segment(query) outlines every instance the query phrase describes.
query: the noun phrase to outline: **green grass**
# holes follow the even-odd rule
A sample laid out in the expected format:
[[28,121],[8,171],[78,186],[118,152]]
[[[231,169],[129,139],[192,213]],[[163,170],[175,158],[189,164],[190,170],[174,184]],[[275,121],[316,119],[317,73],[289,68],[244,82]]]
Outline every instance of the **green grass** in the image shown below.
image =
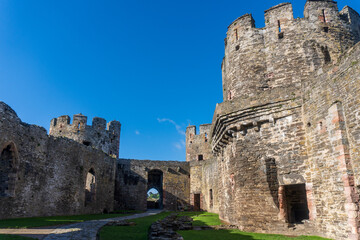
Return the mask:
[[183,212],[178,215],[180,216],[188,216],[194,219],[192,225],[195,226],[213,226],[222,225],[222,223],[220,219],[219,218],[218,214],[206,212]]
[[25,237],[21,236],[13,235],[6,235],[0,234],[0,240],[34,240],[34,238]]
[[203,230],[201,231],[191,230],[189,231],[177,231],[182,237],[183,235],[184,240],[202,240],[206,239],[217,240],[225,240],[223,239],[230,240],[326,240],[324,238],[313,236],[288,237],[281,235],[268,234],[252,233],[242,232],[239,230]]
[[58,225],[75,223],[80,222],[91,220],[111,218],[130,215],[131,214],[93,214],[89,215],[85,215],[63,216],[40,217],[28,218],[22,218],[12,219],[0,220],[0,228],[28,228],[46,226]]
[[109,226],[103,227],[100,231],[100,240],[147,240],[148,230],[151,224],[156,221],[162,219],[171,214],[170,212],[164,212],[159,214],[151,216],[140,218],[130,220],[128,221],[134,222],[137,224],[134,226]]

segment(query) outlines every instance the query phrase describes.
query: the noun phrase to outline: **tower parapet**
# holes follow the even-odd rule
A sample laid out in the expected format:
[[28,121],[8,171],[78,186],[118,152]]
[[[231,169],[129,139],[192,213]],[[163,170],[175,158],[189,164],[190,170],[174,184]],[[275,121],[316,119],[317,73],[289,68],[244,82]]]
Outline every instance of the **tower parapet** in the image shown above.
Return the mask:
[[209,137],[210,137],[211,124],[202,124],[204,125],[200,125],[200,131],[198,135],[196,131],[196,126],[191,126],[187,127],[186,132],[186,161],[201,161],[208,160],[212,156]]
[[300,89],[302,83],[306,82],[309,75],[325,65],[335,63],[341,54],[360,40],[360,16],[352,9],[347,6],[339,13],[336,1],[328,0],[307,0],[304,10],[304,18],[293,19],[293,9],[291,3],[282,3],[265,11],[265,28],[256,28],[254,20],[250,14],[245,14],[229,25],[225,42],[225,56],[222,64],[223,86],[223,95],[224,101],[231,101],[240,97],[249,97],[256,96],[260,92],[278,88],[294,87]]
[[102,118],[96,117],[93,118],[91,126],[87,125],[87,117],[81,114],[75,114],[73,117],[73,121],[74,122],[70,123],[71,118],[67,115],[52,119],[51,121],[49,134],[56,137],[65,137],[73,140],[88,146],[101,150],[106,153],[118,157],[119,155],[119,150],[120,136],[121,126],[120,122],[116,121],[111,121],[106,126],[106,120]]

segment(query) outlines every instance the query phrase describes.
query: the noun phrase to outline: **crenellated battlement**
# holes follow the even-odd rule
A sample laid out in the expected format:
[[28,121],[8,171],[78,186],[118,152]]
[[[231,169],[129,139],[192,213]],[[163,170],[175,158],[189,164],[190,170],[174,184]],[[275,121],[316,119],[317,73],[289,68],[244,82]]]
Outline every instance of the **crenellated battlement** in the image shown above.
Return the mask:
[[110,155],[119,156],[119,147],[121,126],[120,122],[116,121],[111,121],[107,123],[105,119],[98,117],[94,117],[92,121],[92,125],[87,125],[87,116],[80,114],[74,114],[72,124],[71,122],[71,118],[66,115],[55,118],[51,120],[50,129],[49,134],[56,137],[66,137],[83,144],[87,146],[91,146],[95,148],[99,149]]
[[295,87],[300,89],[302,84],[306,82],[308,76],[325,65],[336,63],[338,58],[343,52],[356,44],[360,39],[360,18],[358,13],[347,6],[339,13],[336,1],[328,0],[307,0],[304,9],[304,18],[294,19],[292,3],[282,3],[264,11],[265,28],[257,28],[251,14],[245,14],[229,25],[225,42],[225,56],[222,63],[223,81],[223,95],[224,101],[231,101],[242,96],[257,96],[259,92],[271,90],[275,88],[282,88]]

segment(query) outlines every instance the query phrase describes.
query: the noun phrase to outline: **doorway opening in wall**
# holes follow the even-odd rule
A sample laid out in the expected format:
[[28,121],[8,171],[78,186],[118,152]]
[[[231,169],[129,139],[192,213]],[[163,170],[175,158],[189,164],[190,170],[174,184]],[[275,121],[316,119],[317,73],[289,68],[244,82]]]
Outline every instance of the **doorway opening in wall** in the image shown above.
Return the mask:
[[201,209],[201,204],[200,206],[201,198],[200,194],[194,194],[194,211],[200,211]]
[[302,223],[303,220],[308,220],[309,218],[309,211],[307,201],[306,191],[305,184],[298,184],[294,185],[285,185],[285,200],[287,211],[287,217],[288,223],[298,223],[296,224]]
[[15,183],[17,179],[17,155],[15,146],[12,142],[5,147],[5,148],[1,150],[0,155],[0,197],[14,197],[15,195]]
[[160,207],[159,203],[160,199],[160,195],[158,190],[154,188],[151,188],[147,193],[147,208],[150,209],[159,209]]
[[85,187],[85,206],[86,206],[92,202],[95,201],[96,187],[96,181],[95,172],[93,168],[91,168],[87,174],[86,178]]
[[163,207],[163,172],[160,170],[156,170],[156,169],[148,172],[148,177],[147,198],[147,208],[150,209],[162,209]]

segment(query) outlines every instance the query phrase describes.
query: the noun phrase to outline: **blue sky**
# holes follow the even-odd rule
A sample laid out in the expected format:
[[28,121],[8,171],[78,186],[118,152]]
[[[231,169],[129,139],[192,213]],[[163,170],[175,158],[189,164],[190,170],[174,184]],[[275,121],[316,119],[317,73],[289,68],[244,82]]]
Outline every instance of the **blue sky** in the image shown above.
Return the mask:
[[[123,123],[120,144],[120,157],[126,158],[162,160],[185,160],[185,130],[188,125],[197,125],[211,122],[216,103],[222,102],[221,71],[220,67],[224,52],[224,40],[228,24],[245,13],[252,13],[258,27],[264,27],[263,11],[283,1],[271,0],[261,1],[209,0],[155,1],[135,0],[128,1],[118,0],[64,0],[60,1],[38,0],[0,0],[0,100],[10,105],[24,122],[49,128],[50,120],[54,117],[82,113],[89,117],[88,124],[95,115],[109,120],[117,120]],[[305,0],[292,1],[294,8],[294,17],[302,17]],[[338,2],[340,10],[346,3],[359,12],[360,4],[358,0],[342,0]]]

